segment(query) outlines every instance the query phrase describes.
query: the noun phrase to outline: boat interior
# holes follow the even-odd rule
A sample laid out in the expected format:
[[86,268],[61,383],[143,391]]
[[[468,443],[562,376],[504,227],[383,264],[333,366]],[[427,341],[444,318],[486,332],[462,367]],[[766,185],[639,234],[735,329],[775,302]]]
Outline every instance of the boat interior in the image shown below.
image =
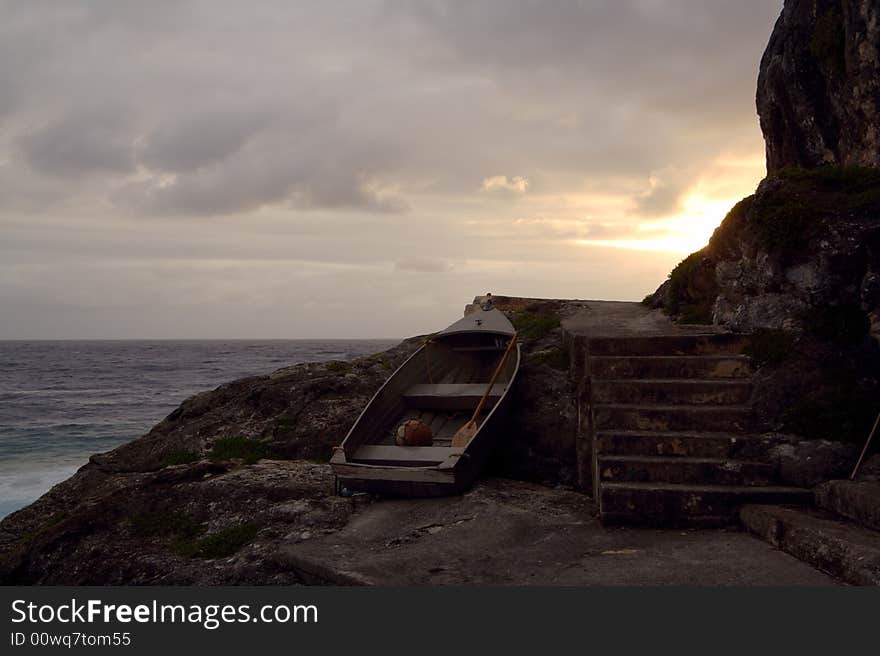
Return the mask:
[[[469,421],[507,348],[511,336],[499,333],[471,333],[441,334],[433,337],[390,378],[356,423],[343,445],[348,462],[367,465],[422,466],[435,466],[446,460],[452,453],[451,441],[456,431]],[[433,435],[433,446],[396,446],[395,441],[396,428],[407,419],[417,419],[431,427]],[[518,355],[515,348],[506,361],[477,420],[479,428],[502,397],[518,366]]]

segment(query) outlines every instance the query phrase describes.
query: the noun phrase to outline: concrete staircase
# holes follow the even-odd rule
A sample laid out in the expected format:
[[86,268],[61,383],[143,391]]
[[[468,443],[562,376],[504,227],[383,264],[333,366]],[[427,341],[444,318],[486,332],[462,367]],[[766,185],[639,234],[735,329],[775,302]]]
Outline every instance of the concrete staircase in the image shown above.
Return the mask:
[[750,362],[742,353],[746,337],[725,333],[586,338],[580,341],[583,364],[582,378],[589,411],[588,423],[592,446],[593,485],[602,522],[666,526],[716,526],[736,522],[738,509],[745,503],[809,503],[812,494],[807,490],[774,485],[774,466],[766,459],[767,440],[750,432],[752,424]]

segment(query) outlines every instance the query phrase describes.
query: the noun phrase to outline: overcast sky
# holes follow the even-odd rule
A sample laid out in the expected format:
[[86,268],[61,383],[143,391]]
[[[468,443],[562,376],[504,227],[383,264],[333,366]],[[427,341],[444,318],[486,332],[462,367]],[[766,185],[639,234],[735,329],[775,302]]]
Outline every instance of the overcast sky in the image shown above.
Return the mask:
[[764,173],[763,144],[753,103],[758,64],[782,2],[771,0],[600,0],[536,2],[280,1],[276,2],[0,0],[0,338],[303,337],[399,337],[439,329],[459,316],[464,304],[479,293],[637,301],[661,283],[672,265],[706,241],[733,202],[752,192]]

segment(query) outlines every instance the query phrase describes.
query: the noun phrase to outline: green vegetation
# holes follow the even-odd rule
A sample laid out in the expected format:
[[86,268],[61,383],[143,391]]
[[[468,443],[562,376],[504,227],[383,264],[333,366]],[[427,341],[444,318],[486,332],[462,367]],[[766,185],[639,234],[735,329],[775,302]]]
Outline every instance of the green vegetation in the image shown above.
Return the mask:
[[807,243],[814,237],[824,221],[836,217],[857,217],[866,213],[880,210],[880,170],[862,167],[825,167],[817,169],[784,168],[772,175],[784,183],[773,192],[756,197],[748,211],[747,219],[757,238],[758,245],[768,252],[775,252],[791,258],[802,254]]
[[171,451],[165,455],[162,462],[162,466],[165,467],[184,464],[189,464],[198,460],[200,456],[198,452],[184,448],[180,448]]
[[669,274],[670,285],[663,308],[667,313],[676,317],[679,322],[691,324],[712,324],[712,307],[714,303],[714,280],[709,281],[713,289],[705,295],[694,295],[694,283],[700,271],[702,262],[704,256],[702,251],[698,251],[684,258]]
[[366,360],[372,364],[375,364],[383,368],[390,368],[391,364],[386,358],[383,353],[378,353],[373,355],[367,356]]
[[641,304],[647,307],[652,307],[653,301],[653,294],[648,294],[642,299]]
[[759,366],[778,364],[788,359],[794,353],[795,341],[795,336],[794,332],[778,329],[758,329],[750,336],[748,344],[743,353],[752,359]]
[[687,289],[692,279],[699,268],[702,258],[702,251],[698,251],[691,254],[685,258],[674,267],[668,276],[671,284],[671,290],[674,296],[681,296]]
[[180,539],[191,539],[203,531],[202,526],[190,515],[179,510],[160,509],[143,512],[135,515],[130,520],[131,531],[136,535],[142,537],[163,536],[174,536]]
[[815,169],[805,169],[794,167],[782,168],[773,175],[778,178],[794,181],[808,181],[820,190],[850,194],[865,192],[880,186],[880,169],[868,167],[851,166],[847,167],[837,166],[828,166]]
[[350,372],[352,368],[352,364],[346,361],[334,360],[326,363],[326,369],[331,372],[340,374],[344,374]]
[[880,209],[880,169],[854,166],[848,167],[830,166],[814,169],[785,168],[777,172],[776,177],[795,183],[798,190],[808,196],[809,202],[816,210],[826,213],[841,213],[855,214],[867,211]]
[[251,542],[257,535],[259,528],[255,523],[245,523],[239,525],[228,527],[207,535],[199,539],[189,538],[182,538],[174,541],[171,546],[174,551],[180,555],[191,558],[196,557],[207,559],[221,558],[230,556],[237,552],[240,548]]
[[736,203],[727,214],[721,223],[715,230],[710,240],[710,250],[713,256],[721,260],[738,257],[738,234],[750,213],[756,197],[752,195],[745,198]]
[[208,453],[208,456],[211,461],[217,462],[235,459],[242,459],[245,464],[253,464],[262,458],[266,457],[268,451],[267,446],[263,443],[248,439],[244,437],[230,437],[218,439],[214,444],[212,448]]
[[713,323],[713,316],[712,305],[704,303],[693,305],[684,305],[680,313],[677,318],[678,323],[686,324],[709,325]]
[[520,337],[535,339],[540,339],[559,327],[561,323],[560,319],[557,315],[536,312],[527,310],[523,310],[514,314],[511,320]]
[[528,359],[528,363],[536,365],[546,365],[552,368],[563,371],[567,371],[569,367],[569,361],[568,356],[562,348],[557,347],[551,349],[540,351],[531,355]]
[[282,416],[276,419],[276,426],[282,431],[288,431],[292,430],[296,427],[297,421],[295,417]]
[[253,523],[246,523],[225,528],[216,532],[205,535],[205,527],[192,516],[185,512],[166,508],[146,511],[135,515],[131,518],[129,524],[133,534],[140,537],[156,537],[169,539],[170,549],[179,555],[190,558],[197,557],[208,559],[230,556],[255,538],[259,530],[259,526]]
[[803,250],[811,235],[811,229],[821,216],[806,201],[798,196],[775,195],[767,199],[763,199],[753,205],[753,211],[750,216],[750,223],[761,247],[768,252],[791,252]]
[[816,59],[823,63],[829,64],[833,71],[840,75],[844,74],[846,70],[845,47],[845,27],[841,16],[837,9],[832,8],[821,15],[817,18],[810,45],[811,52]]

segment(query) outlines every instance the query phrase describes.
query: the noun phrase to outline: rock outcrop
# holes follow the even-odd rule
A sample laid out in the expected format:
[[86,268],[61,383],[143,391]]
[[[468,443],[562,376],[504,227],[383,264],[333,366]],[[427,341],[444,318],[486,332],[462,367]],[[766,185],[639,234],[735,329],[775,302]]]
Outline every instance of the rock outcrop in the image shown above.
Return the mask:
[[[143,437],[92,458],[73,477],[57,485],[37,501],[0,521],[0,582],[7,584],[289,584],[301,582],[297,573],[276,558],[281,544],[293,544],[338,531],[370,498],[336,496],[328,457],[377,388],[423,340],[415,337],[386,352],[348,362],[307,363],[281,369],[269,375],[244,378],[190,398]],[[511,429],[489,468],[489,475],[570,487],[576,480],[576,410],[561,348],[560,319],[567,311],[566,302],[507,302],[511,315],[522,322],[523,356]]]
[[861,439],[880,407],[875,398],[880,385],[880,155],[880,0],[787,0],[761,62],[756,101],[765,139],[768,175],[755,192],[732,208],[705,248],[683,259],[649,301],[685,323],[714,323],[742,332],[761,331],[762,352],[754,354],[761,367],[755,382],[756,408],[764,429],[835,439]]
[[785,167],[813,168],[827,165],[880,167],[880,2],[876,0],[786,0],[761,62],[757,94],[757,107],[766,143],[767,171],[773,172]]
[[735,330],[748,331],[760,328],[808,330],[854,342],[869,335],[880,340],[880,170],[832,167],[813,170],[788,169],[772,174],[761,183],[755,194],[744,199],[730,211],[705,248],[689,256],[673,270],[668,281],[658,289],[651,302],[660,305],[683,320],[721,324]]

